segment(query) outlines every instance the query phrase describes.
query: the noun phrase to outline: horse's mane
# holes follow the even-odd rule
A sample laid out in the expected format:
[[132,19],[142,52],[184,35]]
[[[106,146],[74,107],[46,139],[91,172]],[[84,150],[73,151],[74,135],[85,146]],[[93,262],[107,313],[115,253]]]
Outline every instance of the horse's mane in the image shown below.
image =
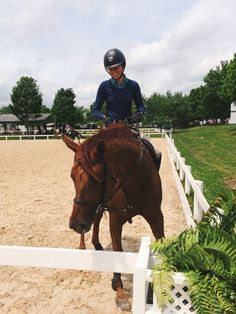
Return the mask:
[[123,123],[118,123],[110,125],[108,128],[101,128],[98,132],[81,143],[81,147],[84,152],[89,151],[96,147],[97,144],[99,140],[103,140],[107,143],[112,143],[117,139],[124,139],[128,141],[132,141],[134,139],[130,129],[128,125]]
[[128,125],[123,123],[118,123],[110,125],[108,128],[102,128],[95,134],[83,141],[80,145],[80,152],[83,152],[80,156],[80,162],[87,171],[88,172],[96,179],[98,179],[96,177],[91,170],[92,165],[89,154],[91,152],[95,149],[99,140],[103,140],[107,143],[106,144],[110,145],[114,144],[117,139],[126,140],[124,141],[129,142],[134,141],[134,138]]

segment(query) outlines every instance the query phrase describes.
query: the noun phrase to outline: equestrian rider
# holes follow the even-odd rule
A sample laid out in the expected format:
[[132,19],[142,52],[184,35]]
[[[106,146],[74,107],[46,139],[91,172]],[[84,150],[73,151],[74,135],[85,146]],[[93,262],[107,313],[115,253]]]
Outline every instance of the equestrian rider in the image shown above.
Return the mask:
[[[135,103],[137,110],[133,117],[140,121],[134,121],[140,123],[141,117],[145,110],[141,94],[140,88],[137,82],[129,79],[125,76],[124,72],[126,65],[126,60],[124,54],[118,49],[111,49],[106,52],[104,59],[104,66],[106,71],[110,74],[111,78],[101,83],[98,89],[96,99],[94,103],[93,108],[92,114],[95,118],[100,119],[104,119],[106,125],[123,120],[127,120],[131,123],[132,110],[132,100]],[[106,114],[102,113],[101,109],[104,102],[106,102]]]
[[[143,114],[145,109],[141,94],[139,84],[135,81],[127,78],[124,72],[126,65],[126,60],[124,54],[118,49],[114,48],[107,51],[104,57],[104,64],[105,70],[110,74],[111,78],[102,82],[99,87],[97,92],[96,99],[93,105],[92,116],[99,120],[104,120],[105,126],[108,126],[109,124],[121,121],[126,120],[130,123],[139,123]],[[132,104],[133,100],[138,111],[132,114]],[[104,103],[106,103],[106,113],[100,112]]]

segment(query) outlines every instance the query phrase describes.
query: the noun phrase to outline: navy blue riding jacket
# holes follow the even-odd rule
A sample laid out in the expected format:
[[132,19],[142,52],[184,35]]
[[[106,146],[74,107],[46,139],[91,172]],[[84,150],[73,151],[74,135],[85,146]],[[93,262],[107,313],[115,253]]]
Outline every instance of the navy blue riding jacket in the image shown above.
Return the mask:
[[143,102],[139,85],[136,81],[129,79],[125,77],[125,83],[121,86],[117,85],[115,80],[111,78],[111,79],[102,82],[99,87],[97,93],[96,99],[93,105],[92,115],[98,119],[102,119],[104,114],[101,111],[102,105],[106,102],[106,116],[110,118],[113,121],[124,120],[132,115],[131,107],[132,109],[132,102],[134,101],[138,111],[142,113],[145,111],[144,103]]

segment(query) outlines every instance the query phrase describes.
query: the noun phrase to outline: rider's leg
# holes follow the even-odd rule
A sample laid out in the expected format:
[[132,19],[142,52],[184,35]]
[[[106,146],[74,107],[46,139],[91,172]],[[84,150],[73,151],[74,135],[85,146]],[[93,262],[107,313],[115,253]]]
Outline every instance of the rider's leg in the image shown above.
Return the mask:
[[[156,157],[156,166],[158,169],[158,170],[160,169],[162,154],[163,153],[159,150],[158,149],[155,144],[151,143],[155,151]],[[150,142],[150,138],[146,135],[142,133],[141,134],[141,138],[142,138],[148,141],[149,142]]]

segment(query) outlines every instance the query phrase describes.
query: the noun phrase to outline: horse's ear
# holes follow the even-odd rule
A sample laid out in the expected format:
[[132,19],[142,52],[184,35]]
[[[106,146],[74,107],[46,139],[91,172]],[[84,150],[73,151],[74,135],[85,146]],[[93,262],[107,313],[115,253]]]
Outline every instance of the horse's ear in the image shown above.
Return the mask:
[[76,152],[77,149],[79,145],[76,143],[74,141],[64,134],[63,133],[62,138],[67,147],[71,149],[72,151]]
[[97,144],[96,147],[97,152],[101,155],[103,155],[105,151],[105,142],[104,141],[100,139]]

